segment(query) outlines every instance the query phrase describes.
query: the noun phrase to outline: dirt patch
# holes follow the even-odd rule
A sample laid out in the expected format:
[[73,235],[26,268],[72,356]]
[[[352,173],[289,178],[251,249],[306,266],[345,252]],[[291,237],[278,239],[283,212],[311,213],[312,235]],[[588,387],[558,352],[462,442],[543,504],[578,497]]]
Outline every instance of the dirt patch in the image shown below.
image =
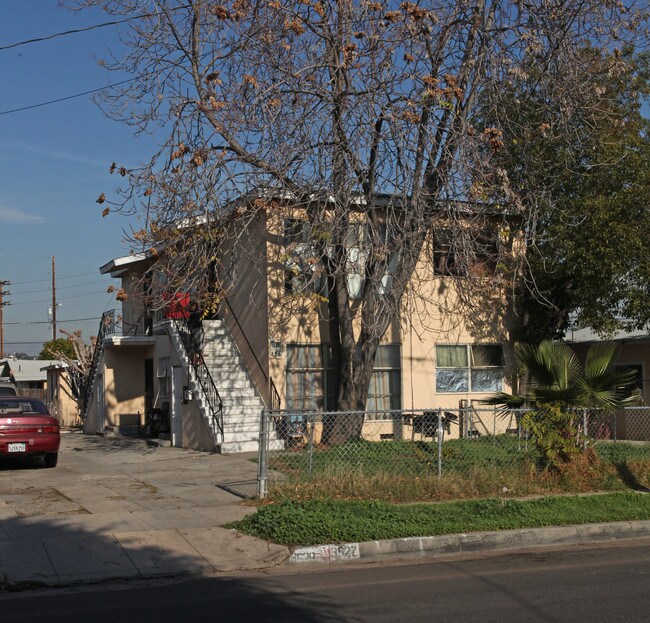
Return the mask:
[[0,491],[0,498],[21,517],[50,516],[87,514],[88,511],[53,487],[25,487],[23,488],[4,489]]
[[136,501],[140,499],[160,499],[161,495],[157,487],[145,481],[122,475],[113,475],[106,477],[98,478],[94,481],[103,487],[110,490],[111,494],[107,499],[124,500],[131,500]]

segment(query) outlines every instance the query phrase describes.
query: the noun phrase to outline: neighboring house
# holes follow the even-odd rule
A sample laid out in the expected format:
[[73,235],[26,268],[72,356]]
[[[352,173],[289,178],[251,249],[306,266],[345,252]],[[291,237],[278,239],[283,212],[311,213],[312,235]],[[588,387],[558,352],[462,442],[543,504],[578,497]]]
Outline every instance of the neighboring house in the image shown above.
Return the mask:
[[9,378],[15,385],[19,395],[35,397],[45,401],[46,399],[47,377],[46,372],[42,368],[59,362],[52,360],[34,360],[24,359],[6,358],[0,360],[0,378]]
[[41,368],[47,375],[46,393],[45,400],[50,410],[50,414],[57,418],[60,424],[64,426],[78,426],[81,422],[78,404],[79,390],[78,384],[71,373],[69,365],[63,362],[56,362]]
[[[593,344],[603,341],[614,341],[617,346],[615,365],[623,369],[634,371],[634,384],[640,391],[644,405],[650,405],[650,333],[646,331],[618,332],[607,340],[603,340],[589,328],[569,332],[565,339],[580,357],[584,358],[588,350]],[[615,436],[619,439],[648,441],[648,409],[638,409],[617,413],[615,420],[615,430],[607,433]]]
[[591,346],[596,343],[603,341],[612,341],[616,343],[617,349],[615,358],[616,366],[634,371],[634,384],[641,392],[645,404],[650,406],[650,333],[646,331],[636,331],[628,332],[620,331],[607,340],[603,340],[589,328],[567,332],[565,339],[580,357],[584,357]]
[[[247,232],[252,252],[237,259],[238,282],[216,312],[204,320],[198,333],[187,324],[193,294],[181,292],[171,296],[165,311],[156,315],[143,305],[142,288],[151,287],[160,253],[142,253],[114,259],[100,268],[101,273],[121,280],[125,294],[121,310],[104,314],[100,327],[98,344],[85,411],[84,430],[89,433],[136,431],[135,426],[145,424],[145,414],[157,410],[170,420],[172,445],[229,453],[257,449],[261,410],[281,404],[286,409],[332,409],[330,345],[326,301],[295,314],[288,312],[283,300],[306,288],[320,288],[309,269],[300,265],[303,220],[293,214],[258,217]],[[381,413],[366,417],[386,420],[386,438],[391,435],[390,409],[456,408],[477,401],[498,390],[509,390],[504,376],[509,358],[505,285],[476,292],[468,305],[459,306],[459,272],[451,231],[443,226],[436,230],[436,249],[419,266],[413,280],[419,296],[405,295],[401,319],[386,331],[376,358],[366,409]],[[507,253],[512,254],[512,240],[506,240],[501,222],[495,222],[489,245],[509,244]],[[261,279],[251,256],[262,249],[267,279]],[[205,366],[197,365],[191,338],[201,334],[200,348]],[[351,292],[360,286],[361,280],[352,270],[347,283]],[[491,270],[478,259],[475,270]],[[463,296],[471,299],[473,293],[464,291]]]

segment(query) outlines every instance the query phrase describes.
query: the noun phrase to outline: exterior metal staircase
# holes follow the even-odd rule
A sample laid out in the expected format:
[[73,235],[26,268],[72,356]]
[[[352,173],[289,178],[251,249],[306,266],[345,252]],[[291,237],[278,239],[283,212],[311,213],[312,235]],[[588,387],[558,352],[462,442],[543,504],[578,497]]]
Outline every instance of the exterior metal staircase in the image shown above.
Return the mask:
[[[200,374],[208,374],[215,391],[219,396],[219,422],[218,427],[219,437],[215,444],[217,451],[224,453],[249,452],[258,451],[261,415],[266,406],[250,375],[245,363],[223,321],[218,320],[202,321],[203,338],[201,345],[187,341],[183,344],[181,336],[192,335],[191,331],[182,318],[170,325],[170,336],[184,362],[189,366],[190,374],[189,385],[193,392],[204,417],[211,418],[210,403],[214,401],[214,391],[211,398],[205,394],[204,387],[197,372],[195,362],[200,362],[199,369]],[[274,437],[270,441],[271,447],[283,447],[283,442]],[[220,392],[216,392],[218,385]]]
[[97,374],[97,369],[103,353],[104,347],[104,338],[115,333],[118,326],[119,320],[116,310],[110,310],[103,313],[101,318],[98,332],[94,348],[89,372],[81,386],[82,400],[82,407],[81,412],[83,421],[87,415],[93,393],[95,381]]
[[224,439],[223,404],[221,397],[202,352],[201,346],[196,339],[186,317],[172,318],[170,336],[183,362],[187,365],[190,387],[198,396],[202,413],[208,419],[211,431],[215,439],[215,449],[220,449]]

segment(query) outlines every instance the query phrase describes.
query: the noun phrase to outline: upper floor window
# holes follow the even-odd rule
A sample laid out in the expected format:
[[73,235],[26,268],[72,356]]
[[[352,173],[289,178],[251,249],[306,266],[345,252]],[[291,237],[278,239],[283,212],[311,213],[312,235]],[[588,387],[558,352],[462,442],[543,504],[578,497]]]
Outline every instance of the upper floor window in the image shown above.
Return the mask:
[[351,299],[361,299],[365,293],[368,263],[371,253],[374,257],[376,263],[375,278],[375,283],[371,285],[376,295],[383,296],[390,287],[398,266],[398,250],[390,249],[388,242],[390,234],[385,224],[381,223],[375,226],[363,221],[349,223],[345,242],[347,253],[346,271],[348,292]]
[[[361,220],[347,224],[343,243],[345,250],[345,263],[344,268],[349,298],[353,300],[361,299],[364,295],[366,284],[368,262],[371,252],[371,245],[375,245],[375,256],[384,258],[378,267],[380,276],[374,288],[378,295],[383,295],[390,286],[397,267],[397,252],[387,253],[385,248],[387,233],[385,225],[381,225],[372,237],[368,223]],[[314,233],[310,222],[303,219],[288,218],[284,222],[285,269],[285,292],[306,294],[316,292],[323,294],[326,287],[326,278],[323,272],[323,263],[313,239]],[[332,248],[326,247],[322,252],[330,254]]]
[[479,393],[501,391],[503,387],[503,379],[505,367],[502,347],[498,345],[436,345],[436,392],[441,393]]
[[464,228],[460,227],[456,229],[448,228],[434,228],[433,262],[435,274],[446,276],[477,276],[493,274],[499,261],[500,244],[499,239],[499,232],[497,228],[490,228],[474,229],[470,227]]
[[294,294],[307,294],[320,291],[322,283],[319,267],[320,262],[311,239],[311,224],[307,221],[302,219],[288,218],[284,222],[285,270],[285,291]]

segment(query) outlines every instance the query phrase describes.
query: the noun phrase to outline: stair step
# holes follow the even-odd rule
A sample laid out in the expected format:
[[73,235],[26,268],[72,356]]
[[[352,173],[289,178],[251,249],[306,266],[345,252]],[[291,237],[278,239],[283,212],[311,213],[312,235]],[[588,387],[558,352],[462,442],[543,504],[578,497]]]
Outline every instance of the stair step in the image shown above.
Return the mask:
[[[215,382],[215,386],[224,401],[227,398],[233,397],[238,398],[255,398],[260,400],[254,388],[250,386],[244,387],[230,387],[227,385],[219,384]],[[190,388],[197,390],[201,388],[201,384],[196,380],[192,378],[189,382]]]
[[[203,329],[204,341],[202,352],[206,364],[223,403],[222,417],[224,438],[219,446],[222,453],[256,452],[259,446],[260,416],[265,406],[240,354],[223,321],[204,321]],[[213,418],[210,414],[210,406],[194,373],[178,336],[172,333],[172,339],[177,351],[190,371],[189,387],[194,390],[197,405],[210,429],[214,430]],[[271,443],[280,448],[284,448],[284,442],[276,438],[275,431],[271,431]]]
[[244,365],[238,354],[228,354],[222,353],[218,354],[204,353],[204,360],[208,366],[219,366],[237,368]]

